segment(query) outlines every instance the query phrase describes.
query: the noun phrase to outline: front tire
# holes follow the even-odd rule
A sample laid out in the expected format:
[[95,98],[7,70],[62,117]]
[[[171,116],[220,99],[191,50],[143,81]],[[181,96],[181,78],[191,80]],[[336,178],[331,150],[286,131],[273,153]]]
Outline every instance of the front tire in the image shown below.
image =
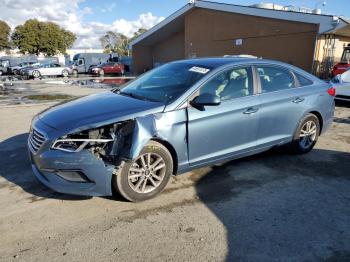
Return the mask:
[[152,198],[163,190],[167,184],[173,172],[173,162],[172,157],[166,147],[159,143],[151,140],[142,150],[137,158],[132,161],[123,162],[119,167],[116,174],[113,178],[113,186],[123,197],[130,201],[135,202],[146,200]]
[[318,137],[320,133],[320,126],[319,119],[313,114],[307,114],[300,122],[300,123],[294,135],[293,140],[291,144],[291,148],[292,152],[298,154],[302,154],[310,152],[316,144]]
[[39,78],[41,75],[39,71],[37,70],[35,70],[35,72],[34,70],[32,74],[34,78]]
[[68,77],[69,73],[67,70],[63,70],[62,73],[63,78],[64,77]]

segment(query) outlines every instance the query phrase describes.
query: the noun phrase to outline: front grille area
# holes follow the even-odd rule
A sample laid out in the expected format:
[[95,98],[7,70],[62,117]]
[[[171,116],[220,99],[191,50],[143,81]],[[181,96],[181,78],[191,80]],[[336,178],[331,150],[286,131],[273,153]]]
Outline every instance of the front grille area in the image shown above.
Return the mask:
[[29,143],[28,143],[32,152],[35,153],[37,152],[45,141],[46,140],[44,135],[38,131],[34,129],[32,129],[32,131],[29,136]]

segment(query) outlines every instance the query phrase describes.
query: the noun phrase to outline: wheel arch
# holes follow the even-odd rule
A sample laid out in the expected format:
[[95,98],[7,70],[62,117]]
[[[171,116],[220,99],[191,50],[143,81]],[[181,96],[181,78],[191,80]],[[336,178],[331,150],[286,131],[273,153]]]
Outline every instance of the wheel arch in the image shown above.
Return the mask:
[[150,141],[154,141],[159,143],[166,147],[170,154],[171,154],[173,162],[173,174],[176,174],[178,169],[178,160],[177,153],[175,149],[169,142],[164,140],[157,137],[154,137],[150,139]]
[[322,132],[323,126],[324,122],[323,124],[323,118],[320,112],[316,111],[310,111],[309,113],[314,115],[318,118],[320,126],[320,135]]

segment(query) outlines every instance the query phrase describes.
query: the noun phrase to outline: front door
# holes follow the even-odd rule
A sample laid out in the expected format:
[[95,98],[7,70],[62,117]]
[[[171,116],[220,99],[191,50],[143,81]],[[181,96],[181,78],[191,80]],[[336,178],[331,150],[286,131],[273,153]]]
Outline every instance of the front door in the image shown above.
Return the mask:
[[85,64],[85,60],[84,58],[80,58],[79,60],[78,58],[77,64],[78,72],[81,73],[85,73],[87,71],[86,68]]
[[207,106],[201,110],[194,107],[188,107],[188,132],[189,154],[189,161],[191,166],[195,166],[240,154],[254,149],[256,145],[259,111],[259,99],[255,95],[252,67],[241,67],[239,68],[232,68],[224,71],[215,76],[200,88],[199,95],[205,93],[210,93],[221,97],[221,104],[217,106]]

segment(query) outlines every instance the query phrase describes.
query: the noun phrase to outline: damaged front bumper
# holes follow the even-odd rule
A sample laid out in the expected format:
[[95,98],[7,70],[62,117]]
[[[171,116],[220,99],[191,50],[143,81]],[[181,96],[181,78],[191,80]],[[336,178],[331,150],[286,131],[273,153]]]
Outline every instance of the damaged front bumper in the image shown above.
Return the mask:
[[94,196],[101,196],[112,195],[112,190],[111,185],[112,177],[115,166],[106,164],[104,161],[95,157],[92,153],[87,150],[83,150],[79,152],[72,153],[56,150],[51,150],[50,148],[54,141],[51,137],[56,131],[38,119],[33,122],[32,130],[28,138],[28,146],[32,169],[36,177],[45,185],[55,191],[68,194]]

